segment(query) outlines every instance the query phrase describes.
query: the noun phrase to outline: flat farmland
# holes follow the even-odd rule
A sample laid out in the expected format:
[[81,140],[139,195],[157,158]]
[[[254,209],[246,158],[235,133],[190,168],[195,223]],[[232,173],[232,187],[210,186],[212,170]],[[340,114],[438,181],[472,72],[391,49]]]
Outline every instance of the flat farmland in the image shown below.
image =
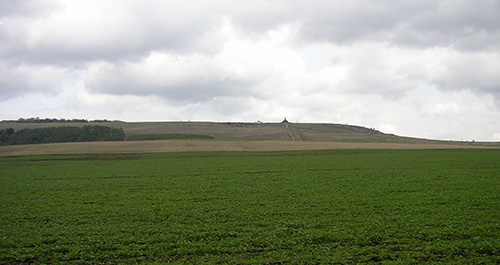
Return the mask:
[[309,150],[348,149],[452,149],[461,148],[465,149],[476,148],[499,148],[497,143],[486,144],[454,143],[441,142],[419,143],[390,143],[368,142],[346,142],[324,141],[302,141],[280,140],[167,140],[157,140],[153,141],[129,141],[107,142],[63,143],[27,145],[0,146],[0,156],[38,155],[41,154],[89,154],[106,153],[110,154],[119,153],[144,153],[167,152],[220,151],[276,151]]
[[35,264],[94,264],[98,263],[143,264],[177,263],[182,264],[343,264],[370,263],[401,264],[435,263],[500,264],[500,149],[455,149],[417,150],[346,149],[342,150],[314,150],[267,152],[188,152],[117,154],[83,154],[8,156],[0,157],[0,264],[30,263]]

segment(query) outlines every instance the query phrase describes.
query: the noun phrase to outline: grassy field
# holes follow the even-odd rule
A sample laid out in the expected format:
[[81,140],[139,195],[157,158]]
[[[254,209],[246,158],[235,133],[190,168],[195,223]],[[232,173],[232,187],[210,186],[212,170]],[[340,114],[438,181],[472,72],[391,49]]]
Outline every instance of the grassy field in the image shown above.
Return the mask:
[[41,263],[179,263],[206,264],[225,263],[250,264],[404,263],[500,263],[500,149],[457,150],[339,150],[272,152],[186,152],[182,153],[47,155],[12,157],[0,157],[0,264]]

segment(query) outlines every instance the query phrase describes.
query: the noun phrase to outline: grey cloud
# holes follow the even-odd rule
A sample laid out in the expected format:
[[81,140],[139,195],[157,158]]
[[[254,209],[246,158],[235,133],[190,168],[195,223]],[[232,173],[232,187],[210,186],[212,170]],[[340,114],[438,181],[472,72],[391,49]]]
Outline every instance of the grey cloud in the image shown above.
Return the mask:
[[131,80],[127,78],[122,78],[118,79],[110,80],[97,79],[86,82],[88,89],[94,92],[118,95],[135,95],[144,96],[155,95],[160,96],[171,104],[176,105],[180,105],[188,103],[196,103],[208,101],[218,97],[222,97],[248,95],[247,91],[241,89],[252,84],[251,82],[242,80],[221,80],[209,78],[202,78],[194,80],[187,80],[180,82],[171,84],[167,82],[163,83],[151,83],[146,80]]
[[182,53],[194,50],[201,52],[205,47],[209,32],[221,26],[223,19],[211,10],[217,6],[209,7],[178,1],[171,1],[117,2],[115,6],[106,1],[105,3],[88,1],[96,6],[90,6],[86,13],[79,13],[78,6],[69,8],[72,2],[66,2],[67,6],[54,8],[52,14],[42,14],[38,17],[23,14],[23,10],[32,8],[40,3],[33,1],[28,1],[25,9],[10,7],[14,11],[9,12],[2,17],[0,27],[0,38],[5,45],[0,50],[1,57],[19,60],[30,63],[47,63],[69,65],[81,65],[81,61],[108,60],[136,60],[154,50],[169,50]]
[[497,31],[500,29],[498,13],[500,10],[500,2],[496,0],[477,1],[467,0],[461,0],[459,1],[451,0],[445,1],[436,1],[436,6],[435,7],[424,12],[419,12],[419,15],[410,20],[410,23],[414,25],[416,28],[424,30],[431,30],[439,29],[445,32],[458,32],[464,28],[475,29],[483,29],[487,31]]
[[399,24],[432,7],[431,2],[420,2],[417,4],[409,2],[395,1],[314,1],[310,7],[305,9],[305,16],[303,19],[302,35],[307,38],[316,41],[326,41],[338,43],[347,43],[365,39],[370,36],[375,37],[391,31]]
[[432,46],[446,46],[461,50],[471,50],[494,49],[500,48],[500,18],[497,13],[500,13],[500,1],[441,1],[437,7],[420,13],[408,21],[397,26],[392,33],[394,41],[405,45],[425,47]]
[[[225,42],[214,37],[227,18],[246,34],[252,34],[256,37],[281,25],[290,24],[298,26],[298,41],[313,42],[330,42],[341,44],[369,41],[392,42],[397,45],[403,45],[423,47],[442,46],[476,50],[487,48],[498,49],[500,41],[500,1],[474,1],[470,0],[454,1],[370,1],[366,0],[346,1],[315,0],[311,1],[286,1],[238,2],[222,0],[202,2],[170,1],[166,2],[153,0],[136,2],[120,1],[47,2],[31,0],[13,1],[2,2],[5,11],[1,14],[0,39],[3,44],[0,50],[1,57],[30,63],[59,64],[75,67],[81,66],[83,61],[105,61],[137,60],[153,51],[163,50],[178,53],[217,53]],[[90,9],[88,13],[80,15],[78,7],[69,8],[77,2]]]
[[445,70],[434,75],[431,81],[434,85],[435,83],[440,90],[452,90],[456,91],[461,90],[469,90],[475,93],[482,94],[490,94],[494,96],[500,108],[500,55],[497,53],[471,53],[469,54],[458,54],[442,62],[443,69]]
[[73,75],[65,69],[63,69],[45,65],[15,65],[3,62],[0,62],[0,100],[4,100],[10,98],[22,95],[28,93],[38,92],[46,94],[56,94],[61,92],[64,85],[69,84],[73,81]]
[[138,95],[142,96],[157,95],[174,105],[207,101],[217,97],[240,96],[250,95],[250,89],[257,81],[256,77],[247,76],[241,77],[232,75],[226,76],[223,75],[223,69],[217,69],[216,65],[208,66],[206,70],[200,72],[199,70],[206,67],[203,62],[199,64],[178,65],[179,68],[189,68],[186,72],[182,71],[178,71],[169,67],[158,69],[157,67],[152,73],[147,68],[147,64],[129,65],[125,64],[113,65],[109,65],[92,70],[85,80],[85,85],[90,91],[101,93],[119,95]]
[[11,16],[24,16],[39,17],[47,14],[59,6],[56,2],[49,0],[2,0],[0,3],[0,18]]
[[500,44],[500,2],[495,0],[487,1],[475,1],[469,0],[453,1],[364,1],[309,1],[305,4],[291,4],[292,8],[301,10],[290,15],[289,21],[297,21],[301,22],[300,36],[306,40],[311,41],[331,42],[341,44],[366,41],[384,41],[399,45],[419,47],[450,46],[457,49],[474,50],[488,48],[498,49]]

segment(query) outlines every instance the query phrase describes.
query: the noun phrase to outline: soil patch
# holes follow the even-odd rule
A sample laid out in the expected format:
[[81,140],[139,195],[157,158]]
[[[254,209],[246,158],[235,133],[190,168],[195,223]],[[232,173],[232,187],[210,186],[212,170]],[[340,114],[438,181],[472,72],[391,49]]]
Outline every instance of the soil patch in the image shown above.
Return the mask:
[[351,149],[451,149],[474,148],[500,148],[500,146],[485,146],[462,143],[438,144],[387,143],[355,143],[324,141],[289,141],[285,140],[241,141],[207,140],[164,140],[160,141],[141,141],[107,142],[71,143],[41,144],[35,145],[0,146],[0,156],[13,156],[26,155],[49,154],[75,154],[98,153],[141,153],[164,152],[181,152],[204,151],[278,151],[301,150]]

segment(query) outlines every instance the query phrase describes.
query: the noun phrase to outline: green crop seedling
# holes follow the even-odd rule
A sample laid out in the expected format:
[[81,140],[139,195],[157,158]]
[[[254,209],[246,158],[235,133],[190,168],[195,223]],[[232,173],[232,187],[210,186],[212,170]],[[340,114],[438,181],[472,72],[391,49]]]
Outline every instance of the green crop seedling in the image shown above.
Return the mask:
[[231,263],[235,264],[408,263],[500,263],[500,150],[458,150],[349,150],[270,152],[202,152],[102,155],[43,155],[0,158],[0,264],[32,263],[36,264],[59,263],[73,264],[90,263],[185,263],[200,264]]

